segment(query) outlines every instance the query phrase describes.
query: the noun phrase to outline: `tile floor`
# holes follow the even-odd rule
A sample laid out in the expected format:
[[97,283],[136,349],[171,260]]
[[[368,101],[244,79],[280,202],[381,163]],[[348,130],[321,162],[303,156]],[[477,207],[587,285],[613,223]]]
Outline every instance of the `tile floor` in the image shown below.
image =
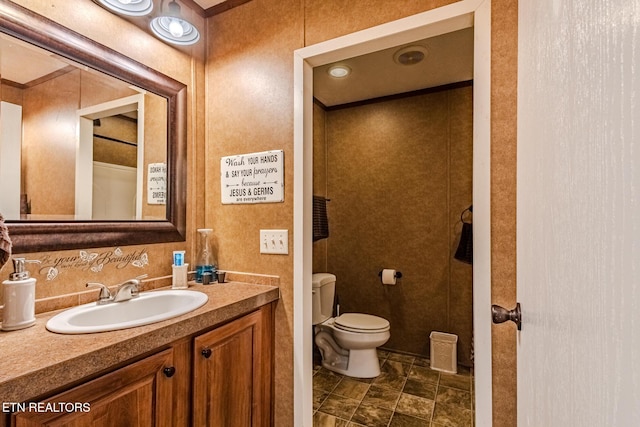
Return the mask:
[[442,373],[430,369],[429,359],[384,351],[378,351],[381,367],[381,375],[373,379],[361,379],[346,377],[328,370],[320,366],[314,366],[314,427],[412,427],[416,426],[437,427],[460,427],[473,426],[473,377],[468,368],[458,368],[458,375]]

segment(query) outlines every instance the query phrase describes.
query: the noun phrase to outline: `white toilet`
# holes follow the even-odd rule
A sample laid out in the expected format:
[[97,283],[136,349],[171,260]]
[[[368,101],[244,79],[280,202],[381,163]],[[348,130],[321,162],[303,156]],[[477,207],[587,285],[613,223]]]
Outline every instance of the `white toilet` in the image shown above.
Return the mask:
[[312,320],[315,332],[315,341],[322,356],[322,364],[325,368],[350,377],[367,378],[377,377],[380,373],[380,368],[376,348],[387,342],[390,337],[390,328],[389,323],[386,319],[371,315],[359,313],[346,313],[334,318],[332,318],[336,276],[329,273],[314,273],[312,281],[313,285],[312,302]]

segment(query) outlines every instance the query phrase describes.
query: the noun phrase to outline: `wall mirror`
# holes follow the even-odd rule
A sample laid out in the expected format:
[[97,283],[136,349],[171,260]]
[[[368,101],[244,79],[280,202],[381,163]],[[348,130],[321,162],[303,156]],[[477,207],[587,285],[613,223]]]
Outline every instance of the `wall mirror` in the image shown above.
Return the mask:
[[0,161],[0,209],[6,220],[16,253],[107,246],[115,246],[185,240],[186,192],[186,86],[175,80],[18,5],[3,2],[0,6]]

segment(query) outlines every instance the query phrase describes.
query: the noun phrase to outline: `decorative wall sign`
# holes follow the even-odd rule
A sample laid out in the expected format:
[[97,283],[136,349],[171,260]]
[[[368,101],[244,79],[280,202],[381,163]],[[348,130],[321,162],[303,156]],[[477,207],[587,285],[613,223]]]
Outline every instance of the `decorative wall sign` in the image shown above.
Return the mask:
[[78,254],[64,257],[55,257],[50,254],[47,254],[40,258],[41,264],[38,273],[46,276],[48,281],[54,280],[62,270],[74,269],[96,273],[102,272],[103,268],[110,265],[116,269],[122,269],[131,265],[135,267],[142,268],[149,264],[147,249],[145,248],[128,253],[124,252],[119,246],[114,249],[98,252],[92,252],[84,250],[80,250]]
[[284,154],[282,149],[270,151],[223,157],[221,159],[221,200],[223,204],[243,204],[284,202]]
[[147,203],[154,205],[162,205],[166,204],[166,163],[152,163],[148,165],[147,184]]

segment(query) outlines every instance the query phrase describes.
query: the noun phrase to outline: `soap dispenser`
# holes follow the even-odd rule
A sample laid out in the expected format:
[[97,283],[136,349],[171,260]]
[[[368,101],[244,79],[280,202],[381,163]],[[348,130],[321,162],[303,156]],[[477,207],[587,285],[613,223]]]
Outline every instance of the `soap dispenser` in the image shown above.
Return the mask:
[[25,262],[32,262],[38,263],[41,261],[33,260],[27,260],[24,258],[12,258],[14,268],[14,272],[10,274],[9,279],[3,282],[3,300],[4,304],[2,325],[1,329],[5,331],[9,331],[21,329],[32,326],[35,322],[35,289],[36,279],[30,277],[29,272],[25,270]]

